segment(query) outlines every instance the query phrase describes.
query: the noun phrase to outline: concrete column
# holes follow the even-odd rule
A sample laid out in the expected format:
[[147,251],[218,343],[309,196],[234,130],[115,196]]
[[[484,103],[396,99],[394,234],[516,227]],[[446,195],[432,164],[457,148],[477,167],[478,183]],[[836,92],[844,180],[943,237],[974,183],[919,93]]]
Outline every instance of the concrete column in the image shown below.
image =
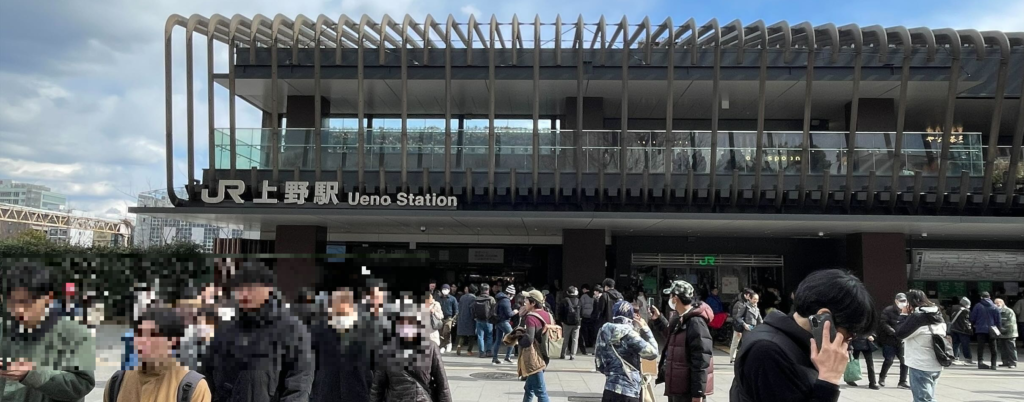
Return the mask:
[[906,267],[906,242],[905,235],[900,233],[861,233],[849,235],[847,239],[849,269],[860,276],[879,309],[891,303],[895,294],[907,290],[908,275]]
[[[289,146],[284,149],[283,154],[288,156],[282,160],[287,161],[289,169],[299,163],[301,168],[308,169],[315,168],[313,149],[314,129],[316,125],[316,119],[321,119],[321,127],[327,127],[326,121],[331,107],[329,99],[321,97],[321,111],[317,112],[315,106],[315,96],[287,96],[286,108],[287,128],[284,133],[284,145]],[[307,146],[301,149],[303,145]]]
[[[276,227],[275,253],[282,254],[296,254],[309,255],[326,252],[327,228],[320,226],[292,225],[282,225]],[[315,258],[279,258],[275,267],[278,287],[290,300],[294,300],[301,288],[315,286],[320,277],[319,268]]]
[[563,229],[562,234],[562,256],[563,262],[561,284],[564,290],[570,285],[579,287],[583,283],[600,283],[606,276],[606,266],[605,259],[606,255],[605,234],[604,229]]

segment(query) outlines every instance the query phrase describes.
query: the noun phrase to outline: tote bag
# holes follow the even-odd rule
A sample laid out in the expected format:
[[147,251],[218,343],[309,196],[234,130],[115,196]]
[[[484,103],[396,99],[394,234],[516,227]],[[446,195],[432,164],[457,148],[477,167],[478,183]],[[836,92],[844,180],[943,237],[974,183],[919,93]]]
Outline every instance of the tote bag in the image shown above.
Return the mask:
[[846,367],[844,374],[844,382],[854,382],[858,381],[862,379],[861,370],[861,363],[859,359],[853,359],[851,354],[851,358]]

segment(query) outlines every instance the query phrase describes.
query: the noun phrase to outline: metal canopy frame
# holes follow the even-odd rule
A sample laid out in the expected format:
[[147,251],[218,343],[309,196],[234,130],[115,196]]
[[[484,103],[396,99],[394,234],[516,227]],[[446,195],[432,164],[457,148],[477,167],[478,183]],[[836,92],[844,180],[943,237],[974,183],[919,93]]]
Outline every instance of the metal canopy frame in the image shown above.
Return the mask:
[[[530,25],[514,15],[510,23],[500,22],[494,14],[483,24],[472,15],[463,23],[450,16],[440,20],[428,15],[420,22],[408,15],[397,19],[386,14],[378,21],[366,15],[354,19],[342,14],[336,20],[328,16],[252,16],[193,15],[186,17],[174,13],[165,23],[165,131],[167,188],[174,189],[172,101],[172,38],[175,28],[185,28],[186,62],[188,193],[191,200],[203,186],[215,187],[213,181],[196,181],[192,36],[196,33],[207,37],[208,115],[214,116],[213,79],[215,41],[226,45],[230,55],[228,70],[231,152],[235,153],[235,51],[240,48],[271,48],[271,141],[280,140],[278,78],[279,57],[290,53],[292,65],[300,64],[299,48],[314,48],[315,107],[320,109],[322,49],[334,49],[334,63],[341,65],[343,52],[357,51],[358,180],[361,189],[364,182],[365,52],[376,50],[380,65],[400,57],[403,117],[407,116],[408,65],[431,65],[430,50],[444,48],[445,86],[445,193],[451,194],[452,163],[450,159],[452,104],[451,69],[453,53],[464,53],[465,65],[483,65],[474,56],[476,45],[487,51],[489,106],[488,121],[495,120],[497,49],[512,52],[511,65],[519,65],[518,52],[533,48],[534,153],[537,153],[540,49],[555,49],[555,65],[563,65],[563,48],[575,52],[578,90],[577,110],[583,109],[584,82],[588,64],[607,65],[609,50],[622,52],[621,61],[623,100],[629,96],[628,76],[631,65],[650,65],[654,48],[669,50],[665,62],[673,70],[677,65],[675,54],[690,52],[690,66],[701,65],[701,51],[713,52],[713,105],[719,105],[723,51],[735,52],[735,63],[743,65],[745,51],[758,52],[759,70],[758,134],[764,133],[766,65],[770,52],[782,52],[785,65],[794,63],[799,52],[806,52],[806,62],[795,65],[806,69],[803,158],[808,158],[813,67],[827,58],[828,63],[838,64],[840,54],[853,55],[854,71],[849,151],[856,150],[857,114],[861,68],[865,63],[885,62],[899,53],[903,54],[895,150],[902,146],[910,62],[917,49],[925,51],[927,63],[934,63],[941,49],[944,63],[951,63],[943,132],[937,206],[941,207],[947,189],[946,178],[957,84],[962,57],[1001,58],[989,145],[996,143],[1010,56],[1015,48],[1024,47],[1024,34],[989,31],[893,27],[798,23],[757,21],[745,25],[737,19],[721,26],[715,18],[700,26],[692,18],[677,27],[670,18],[654,26],[648,18],[631,26],[625,18],[610,28],[603,15],[596,24],[586,24],[581,14],[575,24],[563,24],[560,16],[552,23],[542,23],[538,15],[533,21],[533,46],[526,46],[523,27]],[[1011,147],[1011,171],[1019,164],[1024,134],[1024,105],[1023,101]],[[495,133],[493,123],[488,133],[489,152],[487,195],[493,201],[495,193]],[[666,132],[672,132],[672,106],[676,96],[673,73],[668,75]],[[991,196],[994,145],[986,156],[984,195],[986,203]],[[717,160],[718,107],[712,107],[711,166]],[[321,177],[321,129],[318,118],[314,134],[316,178]],[[407,188],[407,130],[403,119],[401,188]],[[575,161],[577,195],[581,195],[581,143],[577,140]],[[799,204],[803,206],[807,189],[807,163],[800,171]],[[852,170],[847,170],[843,204],[849,209],[852,192]],[[279,146],[270,151],[274,183],[279,180]],[[210,169],[214,168],[214,122],[209,118]],[[715,169],[710,170],[710,203],[715,204]],[[622,130],[628,130],[628,103],[622,102]],[[541,38],[542,26],[554,26],[554,38]],[[758,172],[753,189],[760,198],[761,176]],[[172,190],[167,193],[174,205],[184,204]],[[582,133],[582,113],[577,114],[576,131]],[[896,186],[892,187],[889,207],[895,206]],[[1007,209],[1011,206],[1012,191],[1003,198]],[[230,163],[231,177],[237,177],[234,158]],[[257,52],[249,50],[249,62],[255,64]],[[671,169],[665,169],[666,187],[671,181]],[[899,166],[893,166],[893,183],[899,176]],[[533,184],[536,203],[537,171],[535,167]],[[765,146],[759,134],[756,149]],[[623,169],[622,192],[626,182]]]

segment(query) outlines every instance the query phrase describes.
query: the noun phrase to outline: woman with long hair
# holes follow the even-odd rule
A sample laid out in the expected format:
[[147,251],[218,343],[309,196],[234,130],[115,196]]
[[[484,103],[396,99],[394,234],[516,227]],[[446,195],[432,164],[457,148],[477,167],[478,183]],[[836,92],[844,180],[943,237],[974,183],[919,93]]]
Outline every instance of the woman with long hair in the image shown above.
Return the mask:
[[909,373],[911,390],[914,402],[929,402],[934,400],[936,385],[943,368],[936,356],[933,347],[933,334],[939,334],[943,336],[947,333],[946,325],[936,305],[921,290],[913,289],[906,293],[908,304],[904,307],[896,328],[896,338],[904,342],[906,363],[909,368]]

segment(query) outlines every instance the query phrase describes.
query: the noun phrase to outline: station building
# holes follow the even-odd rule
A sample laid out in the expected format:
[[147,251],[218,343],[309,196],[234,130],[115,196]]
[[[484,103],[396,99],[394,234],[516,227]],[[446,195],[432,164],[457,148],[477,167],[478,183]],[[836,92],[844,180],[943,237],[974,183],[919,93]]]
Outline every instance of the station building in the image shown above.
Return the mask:
[[[988,289],[1011,292],[1024,283],[1024,101],[1024,33],[1013,32],[797,23],[642,19],[478,19],[348,16],[173,16],[166,24],[167,188],[177,187],[172,172],[187,169],[186,195],[169,192],[173,208],[138,207],[133,213],[234,226],[260,233],[260,239],[218,241],[219,252],[268,251],[279,253],[415,254],[423,257],[380,267],[398,280],[456,282],[510,278],[556,289],[615,277],[623,287],[656,288],[671,278],[687,278],[704,291],[719,286],[727,298],[747,285],[791,291],[810,271],[841,266],[861,276],[879,303],[889,303],[896,292],[915,285],[942,299]],[[350,258],[318,263],[311,259],[284,259],[276,266],[287,292],[363,263]],[[228,66],[206,65],[208,94],[218,85],[230,91],[229,103],[195,109],[194,49],[229,53]],[[239,101],[262,110],[262,127],[236,127],[234,118]],[[173,126],[172,89],[186,87],[188,125]],[[194,127],[194,115],[213,115],[224,107],[231,117],[229,127]],[[174,142],[187,136],[188,166],[174,166]],[[209,167],[195,169],[195,141],[209,143]],[[184,62],[188,80],[173,82],[172,69]],[[185,55],[172,52],[172,41],[185,40]]]

